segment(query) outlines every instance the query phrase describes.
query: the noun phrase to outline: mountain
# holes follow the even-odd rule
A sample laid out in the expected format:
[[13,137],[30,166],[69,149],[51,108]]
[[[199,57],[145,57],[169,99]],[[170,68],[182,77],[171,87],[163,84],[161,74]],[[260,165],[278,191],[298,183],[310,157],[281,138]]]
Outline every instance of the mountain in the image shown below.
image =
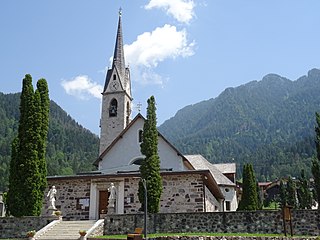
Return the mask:
[[[88,130],[84,128],[74,120],[62,109],[54,101],[50,101],[50,115],[48,136],[47,157],[46,156],[47,161],[48,175],[65,175],[74,174],[78,172],[92,170],[93,168],[92,164],[98,156],[98,148],[99,138]],[[17,134],[19,114],[20,95],[19,93],[11,94],[5,94],[0,92],[0,178],[0,191],[4,191],[8,185],[8,178],[11,149],[11,143],[13,139]]]
[[243,163],[253,163],[257,175],[260,180],[271,180],[278,177],[287,175],[298,176],[302,167],[310,174],[311,157],[315,154],[314,138],[315,112],[320,110],[320,69],[311,69],[307,75],[293,81],[275,74],[268,74],[260,81],[253,81],[235,88],[228,88],[216,98],[185,107],[177,112],[175,116],[165,122],[159,127],[159,131],[165,136],[184,154],[201,154],[213,163],[234,162],[238,165],[237,172],[241,174]]

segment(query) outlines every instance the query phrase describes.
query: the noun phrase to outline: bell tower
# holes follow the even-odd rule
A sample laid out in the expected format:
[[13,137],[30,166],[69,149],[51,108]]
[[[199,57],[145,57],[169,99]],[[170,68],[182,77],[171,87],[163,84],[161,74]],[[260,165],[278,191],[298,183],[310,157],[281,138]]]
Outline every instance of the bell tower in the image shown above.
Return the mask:
[[129,124],[130,120],[132,98],[131,95],[131,85],[129,68],[125,66],[124,52],[123,47],[123,41],[121,15],[121,8],[119,11],[119,16],[117,33],[113,59],[112,67],[107,71],[102,100],[102,107],[100,123],[100,140],[99,155],[101,155],[111,143],[122,131]]

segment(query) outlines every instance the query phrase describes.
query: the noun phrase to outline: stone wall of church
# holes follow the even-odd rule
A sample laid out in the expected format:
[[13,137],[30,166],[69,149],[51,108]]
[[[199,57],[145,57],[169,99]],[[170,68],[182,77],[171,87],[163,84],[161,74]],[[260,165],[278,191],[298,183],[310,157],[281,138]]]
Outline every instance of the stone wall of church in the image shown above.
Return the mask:
[[[229,212],[185,213],[170,213],[148,214],[148,233],[205,232],[247,233],[258,233],[279,234],[283,233],[283,221],[281,211],[266,211],[242,212]],[[123,234],[132,233],[136,227],[144,227],[144,214],[127,214],[125,215],[110,215],[105,218],[105,230],[104,234]],[[292,210],[292,217],[293,233],[296,235],[309,235],[316,236],[320,234],[318,226],[320,226],[320,216],[317,210]],[[287,220],[287,232],[290,233],[289,223]]]
[[[48,182],[48,187],[45,191],[46,195],[47,194],[51,186],[55,186],[57,190],[56,199],[55,205],[57,209],[61,211],[64,219],[71,219],[80,220],[89,219],[89,214],[90,192],[90,179],[80,179],[64,180],[62,181],[58,179],[50,179]],[[45,201],[44,206],[45,206],[43,210],[42,215],[46,216],[51,215],[52,211],[48,210],[49,202],[47,196],[45,196]]]
[[179,212],[204,212],[204,194],[203,183],[201,175],[196,174],[194,175],[189,174],[187,175],[180,174],[182,175],[173,175],[163,176],[163,193],[161,197],[160,208],[160,212],[164,213]]
[[138,186],[140,179],[138,178],[125,178],[124,181],[124,212],[125,214],[130,213],[137,213],[137,211],[141,206],[140,202],[138,198]]
[[[161,196],[160,205],[160,212],[164,213],[169,212],[202,212],[204,209],[204,195],[203,182],[200,174],[182,174],[180,175],[166,175],[162,176],[163,182],[163,192]],[[141,205],[138,198],[138,188],[139,178],[125,178],[124,195],[124,213],[137,213]]]

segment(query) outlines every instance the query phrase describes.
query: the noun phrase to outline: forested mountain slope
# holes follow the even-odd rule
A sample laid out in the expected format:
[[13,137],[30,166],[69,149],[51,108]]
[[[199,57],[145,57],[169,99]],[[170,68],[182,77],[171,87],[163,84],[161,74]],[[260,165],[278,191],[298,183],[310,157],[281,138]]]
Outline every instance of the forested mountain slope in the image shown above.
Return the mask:
[[[82,171],[87,171],[93,169],[92,164],[98,155],[98,144],[99,140],[97,136],[93,134],[88,130],[82,127],[54,102],[50,101],[50,114],[48,138],[47,155],[48,175],[60,175],[73,174]],[[11,143],[17,132],[19,115],[20,94],[4,94],[0,92],[0,178],[0,191],[4,191],[7,188],[11,149]]]
[[241,172],[243,163],[249,162],[253,163],[258,177],[262,180],[271,180],[277,177],[288,175],[298,176],[301,168],[305,168],[310,174],[310,158],[314,153],[314,138],[315,112],[320,110],[320,70],[314,69],[309,71],[307,76],[302,77],[295,81],[290,80],[275,74],[269,74],[260,81],[253,81],[235,88],[228,88],[216,98],[188,106],[178,111],[174,117],[164,122],[158,129],[183,153],[188,154],[200,153],[210,161],[216,163],[233,161],[237,163],[237,172]]

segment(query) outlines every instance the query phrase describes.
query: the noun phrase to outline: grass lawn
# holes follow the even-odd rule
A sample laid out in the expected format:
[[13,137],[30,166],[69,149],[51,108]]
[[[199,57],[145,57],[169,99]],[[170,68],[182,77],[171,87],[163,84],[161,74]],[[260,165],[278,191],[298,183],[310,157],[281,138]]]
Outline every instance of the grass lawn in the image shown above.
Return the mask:
[[263,209],[266,210],[280,210],[281,209],[278,202],[272,202],[268,205],[270,206],[264,206]]
[[[251,237],[282,237],[285,235],[283,234],[265,234],[251,233],[253,234],[245,233],[159,233],[155,234],[147,234],[147,237],[150,238],[160,237],[167,236],[222,236],[232,236]],[[107,235],[98,237],[96,238],[116,239],[126,239],[127,237],[127,235]],[[300,236],[293,236],[296,237],[302,237]],[[310,236],[303,236],[306,237],[312,237]]]

